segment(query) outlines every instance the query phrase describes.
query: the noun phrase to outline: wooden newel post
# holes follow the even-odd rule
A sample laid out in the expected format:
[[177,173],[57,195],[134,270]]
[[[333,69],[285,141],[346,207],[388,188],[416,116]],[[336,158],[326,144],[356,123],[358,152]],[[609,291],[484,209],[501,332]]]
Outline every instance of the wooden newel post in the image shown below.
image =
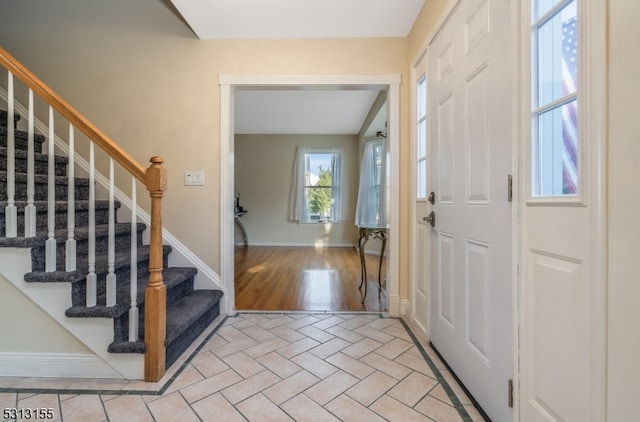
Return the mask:
[[164,285],[162,273],[163,267],[161,201],[167,185],[167,173],[163,165],[164,160],[160,157],[155,156],[150,159],[152,164],[146,171],[145,185],[150,194],[151,200],[150,254],[149,261],[149,281],[148,286],[145,290],[145,313],[144,326],[146,351],[145,358],[145,382],[158,382],[165,373],[166,355],[166,286]]

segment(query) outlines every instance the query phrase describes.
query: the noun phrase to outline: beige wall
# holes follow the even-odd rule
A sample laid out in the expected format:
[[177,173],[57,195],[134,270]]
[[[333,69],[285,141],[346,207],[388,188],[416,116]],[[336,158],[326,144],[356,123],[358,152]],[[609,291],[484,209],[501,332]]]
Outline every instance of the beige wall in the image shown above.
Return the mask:
[[[164,156],[169,173],[169,182],[163,217],[166,227],[217,272],[220,272],[219,253],[219,136],[220,94],[218,80],[219,74],[320,75],[384,75],[401,72],[403,81],[408,81],[406,39],[251,40],[237,41],[201,41],[159,0],[72,1],[64,0],[53,2],[25,0],[18,2],[3,2],[0,17],[0,44],[51,86],[138,160],[145,164],[152,155]],[[196,189],[182,186],[182,173],[186,170],[204,170],[206,186]],[[401,131],[401,163],[408,151],[406,121],[403,116]],[[400,231],[402,257],[407,255],[407,246],[402,243],[408,229],[405,222]],[[408,91],[403,84],[401,95],[403,112],[408,104]],[[402,205],[400,221],[407,221],[408,209]],[[401,267],[401,282],[406,283],[406,261]],[[401,186],[407,186],[406,173],[401,175]],[[400,200],[405,204],[407,195],[403,187]],[[183,213],[186,204],[191,214],[186,219]]]
[[640,57],[637,53],[637,43],[640,38],[640,27],[637,22],[640,15],[640,3],[636,0],[615,0],[609,2],[609,108],[609,285],[608,350],[608,421],[639,421],[638,397],[640,393],[640,364],[638,357],[640,346],[640,276],[638,271],[640,228],[638,217],[640,213],[640,120],[638,116],[638,95],[640,91]]
[[417,55],[422,53],[422,50],[425,46],[426,39],[439,19],[450,0],[426,0],[423,8],[417,18],[412,29],[407,38],[408,44],[408,59],[411,61],[418,59]]
[[4,277],[0,273],[0,309],[2,310],[3,320],[0,324],[0,353],[45,353],[49,354],[64,353],[89,353],[88,349],[73,336],[48,315],[27,298]]
[[[359,167],[358,152],[358,136],[352,135],[236,135],[234,155],[235,163],[235,190],[240,193],[240,204],[249,211],[241,220],[247,231],[250,244],[349,246],[357,244],[357,231],[354,223],[358,184]],[[343,159],[343,212],[344,222],[337,224],[300,224],[288,220],[289,199],[291,186],[292,170],[297,146],[318,147],[342,147],[344,152]]]

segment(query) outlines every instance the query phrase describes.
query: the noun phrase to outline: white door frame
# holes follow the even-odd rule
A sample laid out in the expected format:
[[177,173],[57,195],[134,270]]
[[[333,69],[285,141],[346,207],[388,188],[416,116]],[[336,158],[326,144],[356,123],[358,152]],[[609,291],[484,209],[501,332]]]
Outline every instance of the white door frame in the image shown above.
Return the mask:
[[[425,45],[419,52],[416,57],[411,63],[410,74],[410,123],[411,155],[410,159],[411,165],[411,183],[409,184],[411,193],[411,202],[410,219],[411,223],[410,232],[410,241],[411,246],[409,260],[410,299],[409,297],[410,309],[406,313],[414,324],[421,325],[416,319],[416,312],[417,308],[416,301],[419,274],[416,268],[417,263],[421,260],[427,259],[426,267],[428,275],[429,266],[428,257],[418,256],[418,248],[415,246],[418,239],[418,216],[416,211],[417,193],[417,173],[416,169],[418,133],[416,126],[417,104],[417,94],[416,89],[419,75],[416,69],[419,64],[423,59],[428,63],[428,52]],[[422,331],[428,342],[429,336],[429,319],[428,298],[426,313],[427,317],[426,324],[417,328]],[[427,169],[430,169],[431,158],[430,153],[427,153]],[[427,298],[430,294],[430,282],[428,279],[427,284]],[[427,135],[427,150],[429,150],[430,140]],[[431,191],[430,182],[427,186],[427,192]],[[431,123],[427,116],[427,129]],[[429,76],[427,73],[427,80]]]
[[234,92],[235,88],[264,88],[273,87],[290,88],[301,87],[302,89],[316,87],[343,89],[388,89],[389,125],[388,123],[390,192],[389,205],[389,225],[394,230],[389,237],[387,287],[388,311],[391,316],[400,316],[399,275],[399,217],[400,191],[399,162],[400,86],[401,78],[399,73],[378,76],[355,75],[343,76],[278,76],[266,75],[248,76],[221,74],[219,78],[221,103],[220,110],[220,249],[221,282],[225,292],[221,312],[227,314],[235,311],[233,234],[234,180]]

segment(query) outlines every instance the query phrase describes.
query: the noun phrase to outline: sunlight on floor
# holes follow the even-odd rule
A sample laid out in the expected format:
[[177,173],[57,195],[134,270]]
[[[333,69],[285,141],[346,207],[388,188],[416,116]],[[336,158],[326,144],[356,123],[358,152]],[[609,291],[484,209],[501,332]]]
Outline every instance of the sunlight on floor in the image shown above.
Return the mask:
[[308,285],[308,296],[314,303],[330,303],[332,295],[332,291],[336,288],[335,284],[338,280],[339,275],[337,271],[332,269],[308,269],[303,271],[302,278],[302,282]]
[[254,274],[264,270],[267,267],[264,265],[257,265],[248,269],[247,272]]

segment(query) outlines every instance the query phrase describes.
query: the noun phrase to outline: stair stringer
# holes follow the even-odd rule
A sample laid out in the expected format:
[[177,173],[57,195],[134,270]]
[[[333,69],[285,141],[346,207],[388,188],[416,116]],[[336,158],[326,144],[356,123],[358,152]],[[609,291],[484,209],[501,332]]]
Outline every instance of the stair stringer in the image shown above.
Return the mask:
[[[172,247],[172,252],[169,256],[168,266],[194,266],[198,271],[195,277],[194,284],[194,289],[213,290],[221,290],[227,297],[227,292],[218,274],[172,234],[163,226],[163,242]],[[123,222],[130,221],[131,211],[133,203],[130,197],[117,187],[114,187],[114,197],[122,204],[118,214],[118,221]],[[95,174],[95,183],[108,192],[109,179],[96,169]],[[75,164],[88,174],[90,165],[77,151],[74,155]],[[150,226],[150,215],[137,205],[137,220]],[[61,152],[68,156],[68,146],[59,136],[55,134],[55,147]],[[48,126],[34,116],[34,127],[39,133],[48,134]],[[28,116],[28,110],[16,99],[15,104],[15,112],[23,116]],[[6,90],[0,87],[0,97],[6,102],[8,98]],[[143,231],[143,244],[149,244],[148,231]]]
[[[111,353],[107,351],[109,345],[113,340],[114,332],[113,319],[107,318],[69,318],[65,316],[65,310],[71,307],[71,284],[67,282],[35,283],[26,283],[23,275],[31,271],[31,248],[0,248],[0,266],[3,276],[28,298],[80,342],[84,345],[102,361],[103,365],[93,363],[90,374],[82,374],[82,368],[87,355],[77,355],[77,365],[73,365],[74,356],[64,355],[64,359],[68,361],[70,370],[79,372],[71,372],[66,375],[70,377],[105,378],[120,378],[132,380],[139,380],[144,378],[144,354],[132,353]],[[39,377],[59,376],[59,373],[38,373]]]

